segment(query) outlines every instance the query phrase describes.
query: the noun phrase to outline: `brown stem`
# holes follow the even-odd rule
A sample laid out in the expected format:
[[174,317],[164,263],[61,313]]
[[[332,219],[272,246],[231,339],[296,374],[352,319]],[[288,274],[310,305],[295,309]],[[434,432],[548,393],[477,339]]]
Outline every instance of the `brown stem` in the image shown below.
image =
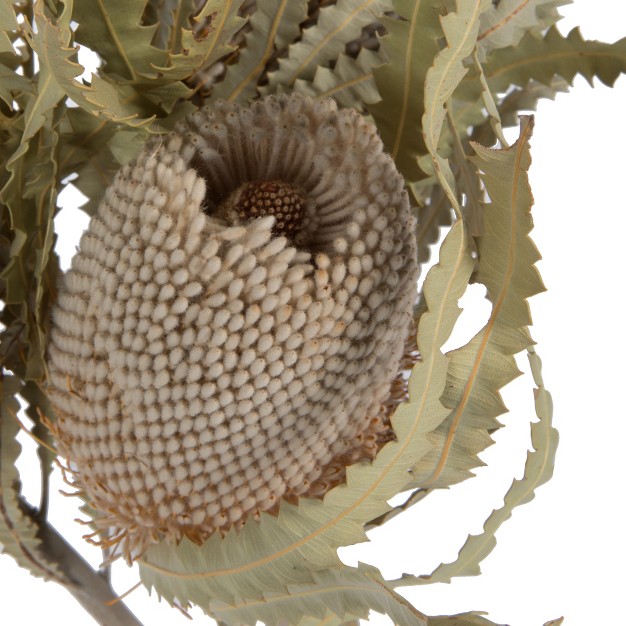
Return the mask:
[[141,623],[118,597],[105,577],[93,569],[59,533],[47,523],[43,523],[40,528],[39,536],[42,542],[41,551],[50,561],[58,563],[63,572],[74,584],[65,587],[100,626],[142,626]]

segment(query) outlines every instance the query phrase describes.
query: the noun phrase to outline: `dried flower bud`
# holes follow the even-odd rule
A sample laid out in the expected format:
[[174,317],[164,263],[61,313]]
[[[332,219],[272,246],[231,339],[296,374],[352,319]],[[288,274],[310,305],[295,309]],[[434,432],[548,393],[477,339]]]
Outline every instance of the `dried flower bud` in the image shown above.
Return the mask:
[[385,435],[391,386],[400,369],[416,291],[416,249],[414,225],[402,179],[371,124],[351,110],[338,110],[334,102],[292,95],[266,98],[246,108],[223,102],[194,113],[159,148],[151,145],[119,172],[83,236],[70,270],[61,279],[49,346],[50,394],[60,416],[55,428],[58,446],[97,515],[95,523],[110,530],[126,556],[131,558],[155,540],[187,536],[198,542],[266,510],[274,510],[281,499],[320,495],[341,476],[345,464],[373,456]]

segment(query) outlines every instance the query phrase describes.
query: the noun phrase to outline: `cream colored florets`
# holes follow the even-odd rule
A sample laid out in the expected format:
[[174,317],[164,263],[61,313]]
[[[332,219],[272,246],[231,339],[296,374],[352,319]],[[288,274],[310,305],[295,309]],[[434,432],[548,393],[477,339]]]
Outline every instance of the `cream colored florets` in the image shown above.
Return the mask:
[[[192,114],[162,145],[152,144],[119,172],[83,236],[71,268],[61,279],[49,348],[50,394],[60,416],[55,428],[59,448],[97,515],[96,523],[112,531],[127,557],[163,537],[201,540],[263,511],[273,510],[281,499],[323,494],[345,463],[374,455],[392,383],[397,376],[411,322],[417,272],[414,226],[402,180],[371,124],[351,110],[338,110],[332,100],[317,101],[294,95],[267,98],[246,108],[222,102]],[[262,198],[265,191],[289,196],[289,228],[276,228],[283,214],[275,203],[257,215],[240,198]]]

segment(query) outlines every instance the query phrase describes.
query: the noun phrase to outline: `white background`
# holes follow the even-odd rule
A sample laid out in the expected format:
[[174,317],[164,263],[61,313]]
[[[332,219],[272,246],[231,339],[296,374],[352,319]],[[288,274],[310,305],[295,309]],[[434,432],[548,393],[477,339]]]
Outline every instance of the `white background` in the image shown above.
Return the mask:
[[[538,626],[563,614],[566,626],[625,623],[622,602],[625,578],[621,564],[626,556],[626,514],[623,507],[624,450],[626,414],[620,395],[626,386],[626,335],[623,329],[623,307],[626,219],[624,148],[626,144],[626,80],[621,78],[613,91],[601,85],[592,90],[583,79],[577,79],[573,92],[539,104],[532,147],[533,163],[530,174],[535,200],[533,237],[545,259],[538,264],[549,291],[531,300],[535,324],[532,331],[544,364],[544,379],[555,403],[555,425],[562,434],[553,481],[538,490],[536,500],[516,510],[497,535],[498,546],[482,564],[483,576],[456,580],[451,584],[408,589],[405,594],[420,610],[430,615],[485,610],[491,620],[516,626]],[[510,385],[503,394],[511,412],[501,418],[506,427],[496,434],[496,443],[481,456],[489,466],[476,471],[476,477],[446,492],[437,493],[371,536],[371,543],[340,551],[348,564],[361,560],[375,564],[390,578],[405,572],[427,574],[442,561],[452,561],[469,533],[478,534],[491,510],[502,506],[502,498],[514,476],[521,477],[529,441],[529,421],[533,419],[532,382],[527,374]],[[0,623],[90,625],[95,623],[61,587],[34,579],[6,556],[0,557]],[[613,42],[626,34],[626,7],[614,0],[579,0],[563,9],[562,33],[581,23],[584,37]],[[189,624],[187,618],[153,598],[141,587],[126,602],[146,626]],[[71,520],[78,516],[76,500],[58,497],[53,500],[52,522],[96,565],[100,554],[79,539],[85,530]],[[69,208],[58,218],[59,250],[66,267],[85,221]],[[469,338],[482,324],[486,309],[480,292],[464,299],[464,331],[456,339]],[[121,593],[138,581],[136,573],[119,564],[113,575],[116,589]],[[27,495],[37,502],[36,470],[22,463]],[[198,609],[193,612],[197,624],[213,624]],[[379,626],[390,623],[385,617],[373,615],[370,623]],[[24,438],[27,456],[34,455],[34,446]],[[519,366],[528,371],[524,357]],[[63,487],[57,475],[54,486]]]

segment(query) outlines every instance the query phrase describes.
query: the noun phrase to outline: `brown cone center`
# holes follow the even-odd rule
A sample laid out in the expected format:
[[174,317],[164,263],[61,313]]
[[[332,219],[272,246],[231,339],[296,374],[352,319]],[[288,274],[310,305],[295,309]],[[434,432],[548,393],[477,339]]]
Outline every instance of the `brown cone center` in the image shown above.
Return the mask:
[[305,213],[304,206],[304,199],[300,191],[284,181],[278,180],[249,181],[240,187],[227,199],[219,212],[223,212],[227,220],[232,223],[245,223],[261,217],[275,216],[275,223],[273,229],[274,236],[284,236],[293,239],[301,229]]

